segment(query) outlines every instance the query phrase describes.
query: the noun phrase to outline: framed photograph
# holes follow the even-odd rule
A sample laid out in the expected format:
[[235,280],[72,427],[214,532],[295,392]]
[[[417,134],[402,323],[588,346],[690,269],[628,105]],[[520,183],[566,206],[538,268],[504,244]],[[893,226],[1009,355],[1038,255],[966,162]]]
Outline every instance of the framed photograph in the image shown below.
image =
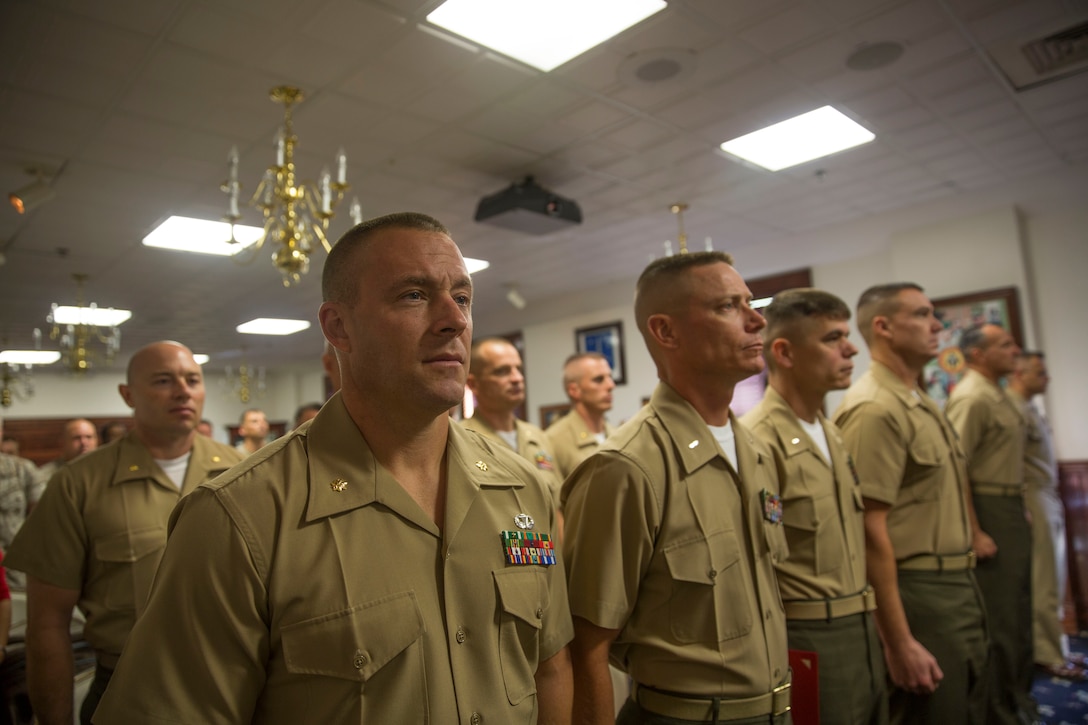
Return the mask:
[[575,348],[578,353],[594,352],[603,355],[608,361],[612,370],[613,379],[618,386],[626,383],[625,360],[622,324],[621,320],[602,325],[575,329]]
[[540,426],[545,430],[569,411],[571,407],[570,403],[540,406],[539,413]]
[[1023,337],[1018,294],[1015,288],[1009,287],[932,300],[937,318],[941,321],[943,329],[939,334],[939,351],[937,357],[926,365],[922,374],[922,384],[931,397],[943,408],[949,394],[966,371],[966,361],[959,346],[960,336],[963,330],[975,324],[986,323],[997,324],[1009,331],[1019,345],[1023,345]]

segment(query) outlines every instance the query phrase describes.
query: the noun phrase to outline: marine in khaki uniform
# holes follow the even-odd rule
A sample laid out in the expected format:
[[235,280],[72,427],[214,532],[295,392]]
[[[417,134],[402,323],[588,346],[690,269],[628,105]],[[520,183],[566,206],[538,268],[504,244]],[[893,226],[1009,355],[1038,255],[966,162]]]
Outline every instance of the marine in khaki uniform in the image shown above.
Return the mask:
[[246,459],[242,466],[185,499],[173,516],[171,537],[147,607],[133,633],[95,722],[99,723],[401,723],[569,723],[571,683],[567,643],[572,636],[562,565],[551,546],[556,514],[550,496],[527,463],[502,447],[451,424],[447,411],[463,398],[471,330],[472,283],[458,249],[437,220],[405,212],[371,220],[351,229],[336,243],[325,264],[320,324],[339,357],[343,387],[313,420]]
[[963,455],[949,422],[916,382],[925,363],[937,354],[940,325],[922,288],[910,282],[869,287],[859,299],[856,323],[871,351],[872,367],[848,390],[835,418],[848,451],[854,459],[864,501],[868,576],[877,598],[876,618],[892,688],[889,703],[892,723],[985,723],[985,672],[987,644],[982,605],[973,574],[972,528]]
[[84,637],[96,652],[96,676],[79,714],[81,722],[88,724],[137,617],[141,614],[166,543],[168,518],[176,503],[202,483],[218,475],[242,458],[231,448],[194,433],[206,397],[202,374],[189,349],[171,341],[145,346],[132,356],[120,395],[133,410],[134,428],[125,438],[93,451],[64,467],[53,477],[35,510],[18,535],[5,563],[28,574],[27,679],[32,706],[39,724],[71,723],[73,664],[69,629],[74,607],[78,606],[85,616]]
[[700,252],[658,259],[645,269],[637,284],[635,318],[662,378],[648,405],[622,427],[564,483],[567,528],[563,546],[575,633],[572,651],[575,675],[575,723],[613,723],[613,698],[609,659],[633,678],[632,692],[615,723],[684,722],[788,723],[789,685],[785,619],[773,567],[787,555],[774,460],[769,450],[728,412],[734,384],[762,370],[761,316],[750,307],[751,294],[726,253]]
[[[889,721],[882,653],[872,613],[876,599],[867,583],[862,494],[858,480],[837,428],[821,413],[827,392],[847,388],[850,383],[857,348],[848,340],[850,309],[840,298],[818,289],[796,289],[779,293],[763,312],[768,324],[762,335],[770,383],[760,404],[740,419],[773,451],[780,480],[784,527],[790,552],[789,559],[777,565],[779,587],[784,601],[790,649],[815,654],[819,701],[819,722],[823,725],[877,725]],[[798,713],[803,704],[795,701],[793,712]]]
[[558,473],[547,436],[539,427],[516,418],[515,411],[525,402],[525,382],[520,354],[512,344],[501,338],[486,338],[475,342],[472,347],[470,370],[466,386],[474,393],[477,404],[473,416],[462,423],[465,427],[506,445],[530,463],[548,485],[556,498],[563,479]]
[[1023,716],[1034,720],[1035,704],[1029,700],[1033,674],[1031,614],[1031,531],[1024,512],[1024,444],[1027,427],[1022,412],[1001,387],[1001,379],[1014,371],[1020,350],[1010,334],[997,325],[983,324],[962,331],[960,345],[969,369],[950,394],[945,413],[955,429],[966,456],[971,493],[979,525],[995,542],[996,554],[979,562],[976,576],[985,602],[991,638],[989,723],[1017,725]]
[[564,479],[586,458],[597,450],[614,429],[605,421],[605,416],[612,406],[612,391],[615,387],[608,360],[598,353],[579,353],[571,356],[565,361],[563,375],[564,388],[571,403],[571,410],[548,428],[546,432],[560,477]]
[[85,419],[75,419],[69,421],[64,425],[58,442],[61,450],[61,456],[57,459],[48,462],[39,468],[39,477],[43,487],[57,471],[79,456],[96,449],[98,445],[98,432],[93,423]]
[[1066,552],[1065,513],[1059,490],[1057,463],[1049,424],[1033,402],[1033,398],[1046,392],[1049,378],[1043,352],[1024,352],[1018,360],[1016,372],[1009,378],[1008,393],[1021,410],[1027,425],[1024,454],[1025,468],[1025,502],[1031,516],[1032,542],[1033,661],[1053,676],[1080,676],[1083,672],[1067,661],[1070,653],[1068,639],[1063,631],[1061,619],[1064,606],[1068,565]]

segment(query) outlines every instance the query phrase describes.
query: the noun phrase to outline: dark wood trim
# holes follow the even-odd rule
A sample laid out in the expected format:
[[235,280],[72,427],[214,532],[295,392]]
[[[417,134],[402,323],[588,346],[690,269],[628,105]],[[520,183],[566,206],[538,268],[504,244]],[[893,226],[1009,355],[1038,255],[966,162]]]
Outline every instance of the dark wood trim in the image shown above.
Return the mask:
[[812,281],[811,268],[804,268],[758,278],[745,280],[754,298],[758,299],[766,297],[772,297],[780,292],[790,289],[812,287]]
[[1078,631],[1088,630],[1088,460],[1059,461],[1059,480],[1061,497],[1065,508],[1066,530],[1069,573],[1069,586],[1074,604]]
[[94,424],[100,435],[106,425],[115,422],[120,422],[131,428],[133,418],[121,416],[76,416],[78,417],[27,419],[4,418],[3,427],[5,437],[9,436],[19,441],[21,457],[29,459],[40,466],[61,456],[60,438],[66,424],[71,420],[82,417]]

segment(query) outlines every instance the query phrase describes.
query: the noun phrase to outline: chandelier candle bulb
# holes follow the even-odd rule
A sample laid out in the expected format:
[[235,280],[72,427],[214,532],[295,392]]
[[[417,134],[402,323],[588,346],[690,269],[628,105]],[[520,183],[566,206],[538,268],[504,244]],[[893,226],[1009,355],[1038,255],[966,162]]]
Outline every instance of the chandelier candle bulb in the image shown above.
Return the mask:
[[713,246],[711,237],[705,237],[705,248],[707,252],[713,251]]
[[338,150],[336,159],[337,163],[337,184],[342,186],[347,184],[347,160],[345,151],[342,147]]
[[672,248],[672,244],[671,240],[667,240],[664,242],[665,256],[670,258],[673,254]]
[[238,180],[239,154],[236,146],[232,146],[228,158],[228,170],[229,174],[228,178],[231,184],[237,184]]
[[321,212],[324,214],[331,214],[331,177],[327,168],[323,168],[321,174],[319,183],[321,195]]
[[354,197],[349,209],[349,215],[355,225],[362,223],[363,217],[361,205],[357,197]]
[[276,150],[276,166],[282,168],[285,164],[285,154],[286,138],[284,128],[280,126],[274,138],[274,143]]

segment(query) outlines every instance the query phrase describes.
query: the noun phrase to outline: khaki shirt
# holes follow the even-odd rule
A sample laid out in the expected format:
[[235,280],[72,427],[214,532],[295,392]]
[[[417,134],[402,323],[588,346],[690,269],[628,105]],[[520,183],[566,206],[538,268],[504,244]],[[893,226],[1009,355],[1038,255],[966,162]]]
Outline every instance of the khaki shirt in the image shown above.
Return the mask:
[[975,370],[969,370],[950,394],[945,412],[958,435],[967,460],[968,475],[971,482],[1012,486],[1021,486],[1024,482],[1024,440],[1026,433],[1026,424],[1021,411],[1000,386],[990,381]]
[[568,479],[564,487],[566,525],[563,545],[572,613],[600,627],[620,630],[611,651],[612,661],[643,685],[695,695],[741,698],[768,693],[788,675],[785,619],[773,567],[787,555],[783,528],[764,515],[764,497],[779,493],[774,462],[769,450],[730,416],[735,433],[739,474],[735,473],[699,414],[667,384],[659,383],[648,405],[622,427]]
[[806,600],[843,597],[861,592],[867,586],[862,492],[837,428],[823,416],[819,415],[832,461],[827,461],[819,447],[804,430],[786,400],[773,387],[768,387],[760,404],[740,419],[771,450],[775,459],[782,493],[783,519],[790,554],[788,560],[777,564],[779,583],[784,600]]
[[962,450],[950,425],[931,398],[920,390],[910,388],[884,365],[874,360],[869,370],[849,388],[835,417],[846,448],[854,460],[863,496],[891,506],[887,520],[888,533],[898,562],[919,554],[963,554],[969,550],[971,538],[965,502],[966,474]]
[[[515,420],[515,427],[517,434],[517,444],[516,453],[532,464],[541,478],[548,486],[556,500],[563,480],[556,467],[555,459],[550,452],[551,448],[550,442],[544,431],[536,426],[521,420]],[[506,441],[482,417],[476,416],[460,422],[467,429],[476,432],[510,449]]]
[[[576,410],[572,409],[548,428],[545,432],[555,459],[556,466],[560,477],[565,479],[580,463],[599,449],[600,445],[597,435],[589,429],[582,417]],[[615,429],[605,422],[603,437],[607,438]]]
[[373,455],[337,394],[313,420],[247,458],[241,466],[186,498],[173,515],[171,538],[145,614],[140,620],[95,717],[95,723],[463,723],[528,724],[536,721],[535,672],[539,663],[561,651],[573,635],[561,562],[550,566],[506,564],[500,532],[518,530],[514,518],[524,513],[535,523],[531,533],[554,534],[556,515],[550,497],[524,460],[452,424],[446,450],[447,489],[444,527],[439,528]]
[[1057,493],[1059,487],[1056,458],[1054,454],[1052,432],[1048,423],[1031,401],[1026,400],[1013,390],[1008,390],[1008,396],[1018,405],[1026,425],[1026,432],[1024,448],[1024,470],[1025,482],[1030,490],[1045,490]]
[[196,435],[181,492],[158,466],[145,446],[131,433],[114,444],[103,446],[58,470],[11,547],[5,563],[56,587],[80,591],[78,605],[86,618],[84,636],[98,654],[100,663],[110,667],[121,651],[137,617],[142,612],[167,540],[167,523],[174,506],[200,484],[216,476],[241,459],[231,448]]

